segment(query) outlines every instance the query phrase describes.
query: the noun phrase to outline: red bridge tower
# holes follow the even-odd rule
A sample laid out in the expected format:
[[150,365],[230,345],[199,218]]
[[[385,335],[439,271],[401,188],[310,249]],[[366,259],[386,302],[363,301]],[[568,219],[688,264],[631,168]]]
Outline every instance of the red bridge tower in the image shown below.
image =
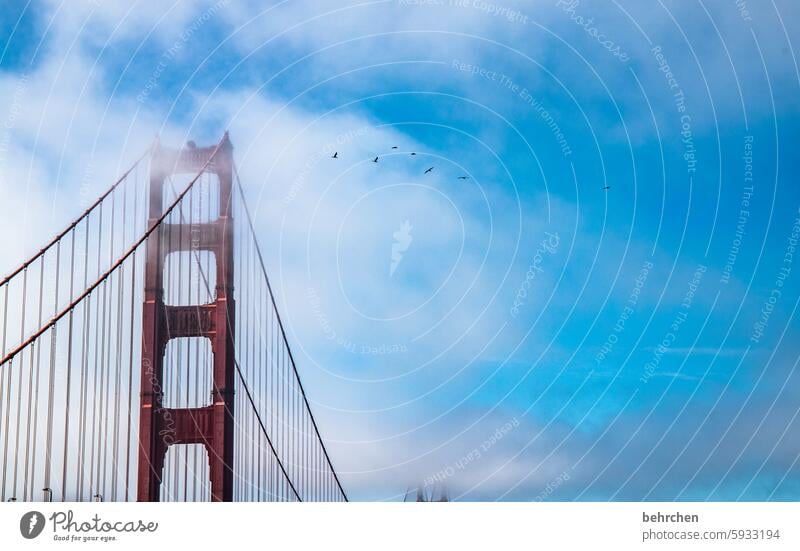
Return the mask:
[[[203,444],[208,452],[212,501],[233,501],[234,411],[234,334],[235,308],[233,296],[232,147],[226,133],[219,146],[176,150],[156,147],[152,156],[150,175],[149,224],[155,223],[163,215],[165,178],[174,174],[197,174],[213,154],[205,172],[215,172],[219,181],[219,212],[216,220],[192,225],[177,233],[184,237],[179,240],[163,238],[165,233],[178,230],[180,225],[163,223],[148,239],[146,247],[142,350],[138,483],[138,501],[159,501],[166,453],[169,446],[175,444]],[[168,340],[182,337],[203,337],[210,340],[213,357],[212,405],[193,408],[164,408],[163,403],[164,359]],[[213,252],[216,263],[216,298],[208,304],[175,306],[164,304],[164,266],[167,255],[174,252],[198,250]]]

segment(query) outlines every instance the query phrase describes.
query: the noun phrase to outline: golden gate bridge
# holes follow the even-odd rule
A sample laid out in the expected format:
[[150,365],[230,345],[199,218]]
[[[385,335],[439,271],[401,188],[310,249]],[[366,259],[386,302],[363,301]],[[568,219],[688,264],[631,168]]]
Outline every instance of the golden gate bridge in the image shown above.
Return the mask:
[[3,501],[346,501],[347,497],[328,454],[304,390],[284,330],[233,159],[233,149],[227,134],[212,147],[164,148],[157,141],[90,206],[40,250],[1,280],[0,363],[0,492]]

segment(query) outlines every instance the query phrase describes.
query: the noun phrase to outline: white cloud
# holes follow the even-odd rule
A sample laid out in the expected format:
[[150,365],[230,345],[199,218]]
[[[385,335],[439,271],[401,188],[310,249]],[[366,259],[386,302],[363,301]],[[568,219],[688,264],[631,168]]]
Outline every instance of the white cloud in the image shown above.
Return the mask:
[[[528,328],[511,324],[495,343],[490,341],[508,319],[508,312],[533,250],[547,228],[541,196],[526,197],[522,220],[509,190],[484,182],[455,182],[460,169],[446,155],[352,109],[325,113],[283,102],[250,86],[190,98],[186,127],[165,122],[165,113],[156,102],[141,104],[125,94],[109,98],[108,77],[115,72],[89,56],[113,34],[112,45],[137,40],[151,31],[166,46],[215,3],[127,4],[88,1],[49,4],[59,9],[53,41],[21,87],[18,74],[0,73],[0,98],[7,122],[0,166],[0,194],[5,200],[0,232],[24,236],[0,250],[3,272],[18,263],[102,190],[158,134],[170,145],[229,128],[267,262],[292,341],[302,351],[300,368],[336,463],[359,494],[387,498],[465,456],[507,419],[496,411],[482,419],[485,411],[463,413],[469,405],[452,406],[465,396],[444,396],[451,378],[474,359],[492,357],[501,361]],[[493,60],[495,48],[459,33],[501,37],[541,61],[554,51],[543,46],[549,39],[532,24],[513,23],[475,8],[433,8],[387,3],[347,7],[331,0],[315,4],[314,13],[337,9],[335,14],[314,19],[306,2],[281,3],[232,37],[244,55],[259,47],[288,58],[367,34],[384,34],[383,38],[361,40],[316,58],[307,73],[328,75],[392,59],[436,59]],[[562,248],[536,283],[540,294],[525,306],[536,312],[556,290],[549,312],[564,313],[587,276],[598,236],[579,224],[574,207],[551,197],[553,224],[561,231]],[[526,420],[524,428],[493,449],[491,456],[471,464],[453,485],[466,488],[491,478],[479,491],[486,495],[506,489],[528,474],[542,453],[523,454],[506,466],[504,459],[519,451],[536,425]],[[618,266],[601,256],[580,307],[598,309]],[[388,273],[393,231],[410,219],[415,237],[394,277]],[[570,463],[558,453],[526,482],[533,490],[547,484]],[[527,3],[509,3],[568,34],[572,24]],[[646,247],[606,234],[607,250],[647,257]],[[234,2],[219,14],[234,27],[249,20],[253,7]],[[605,63],[604,50],[589,55],[605,73],[628,76],[616,61]],[[671,27],[643,13],[636,15],[660,39]],[[405,352],[364,354],[360,347],[404,344]],[[610,300],[625,301],[631,281],[620,280]],[[320,311],[344,342],[327,338]],[[778,54],[780,37],[762,43],[770,57]],[[417,312],[396,320],[376,321],[363,317],[397,317],[423,304]],[[622,19],[613,26],[624,37],[631,31]],[[716,47],[709,65],[717,69],[722,52]],[[691,266],[679,266],[680,282],[687,280]],[[393,155],[392,145],[421,155]],[[735,56],[743,56],[747,47],[731,42]],[[689,64],[686,52],[673,58],[675,65]],[[726,11],[725,27],[735,28],[736,18]],[[662,75],[656,71],[647,85],[660,86]],[[567,244],[574,238],[576,247],[567,265]],[[311,287],[321,301],[317,307],[308,299]],[[429,164],[438,167],[431,175],[421,174]],[[265,41],[286,30],[280,39],[265,45]],[[538,333],[524,344],[533,349]],[[369,161],[376,154],[382,156],[377,166]],[[722,106],[736,98],[727,93]],[[713,72],[714,82],[728,81]]]

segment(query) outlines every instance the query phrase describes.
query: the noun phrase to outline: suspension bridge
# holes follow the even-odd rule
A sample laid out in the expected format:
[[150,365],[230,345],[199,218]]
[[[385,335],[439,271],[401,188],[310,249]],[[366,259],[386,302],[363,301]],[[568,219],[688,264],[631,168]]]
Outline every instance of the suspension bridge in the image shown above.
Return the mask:
[[2,452],[0,491],[3,501],[348,501],[331,461],[306,397],[275,301],[226,133],[215,146],[171,149],[154,144],[74,221],[0,282],[0,355],[0,448]]

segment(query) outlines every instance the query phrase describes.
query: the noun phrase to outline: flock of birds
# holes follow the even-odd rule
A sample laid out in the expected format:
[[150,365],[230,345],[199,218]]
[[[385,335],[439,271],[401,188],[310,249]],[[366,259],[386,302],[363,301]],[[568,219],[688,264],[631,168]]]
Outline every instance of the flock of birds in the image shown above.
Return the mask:
[[[469,179],[469,176],[462,175],[456,178],[460,180],[465,180]],[[424,174],[427,174],[433,171],[435,167],[430,167],[424,171]],[[339,151],[335,151],[331,158],[334,159],[339,159],[338,152]],[[376,155],[372,161],[374,163],[379,163],[379,156]],[[603,187],[602,186],[602,190],[606,191],[612,188],[607,185]],[[393,146],[390,148],[394,150],[398,149],[398,146]],[[411,152],[410,155],[414,156],[418,155],[414,152]]]
[[[435,167],[431,166],[424,171],[424,174],[427,174],[433,171]],[[456,178],[460,180],[465,180],[469,179],[469,176],[463,175]],[[339,151],[335,151],[331,158],[334,159],[339,159],[338,152]],[[379,163],[379,156],[375,156],[372,160],[373,163]],[[415,156],[418,154],[415,152],[410,152],[410,156]],[[398,146],[392,146],[391,149],[398,149]]]

